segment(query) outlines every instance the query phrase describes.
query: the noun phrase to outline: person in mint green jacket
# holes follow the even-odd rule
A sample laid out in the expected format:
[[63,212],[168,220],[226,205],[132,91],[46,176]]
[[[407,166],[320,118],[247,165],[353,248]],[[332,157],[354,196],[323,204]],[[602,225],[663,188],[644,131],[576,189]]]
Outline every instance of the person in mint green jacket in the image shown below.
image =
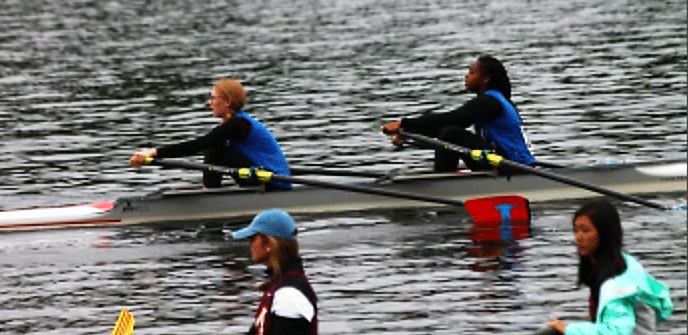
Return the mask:
[[618,212],[612,204],[605,200],[595,200],[584,205],[574,215],[574,232],[580,260],[578,270],[578,283],[590,287],[589,310],[589,320],[566,323],[558,319],[551,322],[548,326],[566,335],[635,335],[654,334],[656,324],[667,319],[673,313],[673,306],[667,286],[647,273],[636,259],[628,253],[622,252],[622,230]]

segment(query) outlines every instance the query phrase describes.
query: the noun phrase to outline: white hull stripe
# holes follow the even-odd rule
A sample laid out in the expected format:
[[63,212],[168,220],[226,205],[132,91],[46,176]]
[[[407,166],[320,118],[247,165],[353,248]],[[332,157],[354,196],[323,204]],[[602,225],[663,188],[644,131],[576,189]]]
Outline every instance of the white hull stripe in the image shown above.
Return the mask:
[[74,222],[74,224],[83,224],[97,222],[121,221],[119,219],[115,220],[93,220],[100,214],[105,213],[114,207],[114,201],[106,201],[102,202],[71,206],[29,209],[18,210],[3,212],[2,219],[0,222],[4,229],[6,223],[13,227],[32,226],[40,226],[63,225],[67,223]]
[[677,163],[673,164],[669,164],[656,166],[648,166],[646,167],[640,166],[635,169],[641,173],[647,175],[659,177],[669,177],[673,178],[682,177],[686,177],[688,173],[685,163]]

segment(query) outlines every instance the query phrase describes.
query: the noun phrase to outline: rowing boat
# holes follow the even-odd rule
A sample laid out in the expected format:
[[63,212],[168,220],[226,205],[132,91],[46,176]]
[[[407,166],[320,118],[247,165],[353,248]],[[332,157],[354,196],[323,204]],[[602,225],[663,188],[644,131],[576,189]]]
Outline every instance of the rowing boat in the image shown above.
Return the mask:
[[[148,195],[123,197],[116,200],[59,207],[19,209],[0,212],[0,231],[29,230],[81,226],[100,226],[163,223],[177,223],[219,220],[223,222],[244,221],[267,208],[280,207],[291,213],[320,213],[435,206],[428,202],[309,186],[297,185],[290,191],[264,192],[261,188],[231,186],[217,189],[205,189],[195,186],[161,190]],[[535,202],[591,197],[600,195],[587,190],[528,174],[506,177],[487,172],[469,172],[465,173],[404,173],[355,184],[402,192],[422,194],[457,200],[508,194],[517,194]],[[685,160],[553,169],[559,174],[564,175],[625,194],[649,194],[686,192],[687,165]]]

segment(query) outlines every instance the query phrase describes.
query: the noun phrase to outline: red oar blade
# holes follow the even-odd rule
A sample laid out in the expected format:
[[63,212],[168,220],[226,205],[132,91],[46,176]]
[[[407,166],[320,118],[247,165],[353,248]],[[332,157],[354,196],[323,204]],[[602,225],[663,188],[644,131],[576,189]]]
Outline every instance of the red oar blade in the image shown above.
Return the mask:
[[531,218],[529,205],[529,201],[524,197],[511,195],[509,196],[501,196],[473,199],[466,201],[465,208],[474,220],[473,226],[469,234],[473,241],[513,241],[530,237],[530,224]]

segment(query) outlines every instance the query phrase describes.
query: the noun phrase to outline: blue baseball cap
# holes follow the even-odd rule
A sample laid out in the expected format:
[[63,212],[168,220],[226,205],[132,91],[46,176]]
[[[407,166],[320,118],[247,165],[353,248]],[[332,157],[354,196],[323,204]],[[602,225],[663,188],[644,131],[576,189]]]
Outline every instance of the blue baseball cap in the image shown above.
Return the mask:
[[296,240],[296,235],[297,231],[296,224],[292,217],[286,212],[284,210],[275,208],[264,211],[255,216],[251,223],[246,227],[233,232],[232,233],[233,239],[245,239],[259,233],[287,240]]

